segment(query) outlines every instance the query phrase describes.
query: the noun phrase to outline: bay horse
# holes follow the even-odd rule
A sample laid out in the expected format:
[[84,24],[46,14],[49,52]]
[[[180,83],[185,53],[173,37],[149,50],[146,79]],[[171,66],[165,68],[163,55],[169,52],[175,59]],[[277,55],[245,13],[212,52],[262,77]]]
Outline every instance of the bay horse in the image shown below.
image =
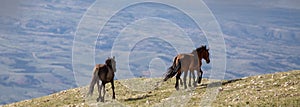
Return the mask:
[[[90,84],[89,89],[87,96],[92,96],[95,84],[97,84],[99,95],[98,99],[97,97],[97,101],[98,103],[100,99],[102,103],[103,101],[104,103],[105,92],[106,94],[105,88],[105,84],[110,82],[111,84],[112,89],[113,93],[112,99],[115,99],[114,84],[114,77],[116,70],[116,63],[114,55],[113,58],[108,57],[105,62],[105,64],[96,64],[94,67],[93,71],[93,75],[92,80]],[[103,87],[103,98],[101,95],[101,91]],[[101,84],[99,88],[99,80],[101,80]]]
[[206,60],[206,63],[209,64],[210,62],[209,53],[209,49],[206,49],[206,46],[202,46],[192,51],[192,53],[186,54],[178,54],[174,59],[172,66],[169,67],[164,79],[164,81],[166,81],[170,78],[174,77],[176,74],[176,81],[175,86],[176,90],[180,90],[179,89],[178,81],[180,80],[181,83],[180,75],[181,77],[182,72],[184,72],[184,76],[183,81],[185,90],[187,88],[186,83],[187,72],[190,71],[190,75],[189,86],[192,86],[190,85],[191,81],[191,75],[193,75],[194,86],[196,86],[194,70],[196,70],[198,75],[197,81],[199,85],[201,82],[203,71],[201,70],[202,60],[202,59]]

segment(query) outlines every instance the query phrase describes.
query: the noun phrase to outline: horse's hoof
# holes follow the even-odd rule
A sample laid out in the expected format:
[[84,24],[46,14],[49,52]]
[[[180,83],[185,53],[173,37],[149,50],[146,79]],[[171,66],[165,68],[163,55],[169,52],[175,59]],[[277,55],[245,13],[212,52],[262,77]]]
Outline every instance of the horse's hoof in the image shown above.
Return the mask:
[[193,87],[197,87],[197,84],[196,83],[192,84],[195,86]]
[[177,91],[178,89],[179,91],[179,87],[175,87]]
[[97,98],[96,101],[99,102],[99,98]]
[[199,84],[201,84],[201,81],[196,82]]

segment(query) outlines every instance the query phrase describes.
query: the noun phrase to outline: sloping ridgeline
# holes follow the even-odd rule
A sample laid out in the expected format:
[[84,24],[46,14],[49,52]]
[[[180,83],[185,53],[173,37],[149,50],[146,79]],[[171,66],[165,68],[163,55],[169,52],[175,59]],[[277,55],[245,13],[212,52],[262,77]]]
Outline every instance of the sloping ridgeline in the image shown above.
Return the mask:
[[[124,84],[135,84],[136,81],[140,81],[149,84],[154,84],[149,82],[150,81],[156,82],[161,81],[161,78],[133,78],[135,79],[119,80],[115,82],[116,92],[116,100],[111,100],[111,94],[110,85],[106,85],[107,91],[108,89],[105,103],[96,103],[96,98],[98,93],[95,91],[93,97],[85,98],[84,94],[87,90],[87,87],[81,87],[67,90],[52,94],[48,96],[23,101],[6,105],[3,107],[26,106],[34,107],[37,106],[103,106],[115,105],[130,106],[168,106],[173,105],[184,104],[184,106],[199,106],[203,95],[204,95],[209,80],[205,79],[203,85],[199,86],[195,89],[190,89],[184,90],[183,87],[180,87],[180,91],[176,91],[174,87],[175,80],[174,78],[168,81],[163,83],[158,87],[154,88],[150,90],[137,91],[138,89],[133,90]],[[226,80],[222,81],[222,87],[218,87],[219,92],[215,100],[212,104],[212,106],[283,106],[295,106],[300,105],[300,70],[293,70],[295,71],[282,72],[242,78],[233,80]],[[179,100],[181,101],[171,100],[183,96],[191,99],[184,102],[188,103],[181,103],[185,101]],[[179,93],[184,94],[179,96],[175,96]],[[143,85],[138,87],[144,87]],[[172,95],[175,95],[173,98]]]

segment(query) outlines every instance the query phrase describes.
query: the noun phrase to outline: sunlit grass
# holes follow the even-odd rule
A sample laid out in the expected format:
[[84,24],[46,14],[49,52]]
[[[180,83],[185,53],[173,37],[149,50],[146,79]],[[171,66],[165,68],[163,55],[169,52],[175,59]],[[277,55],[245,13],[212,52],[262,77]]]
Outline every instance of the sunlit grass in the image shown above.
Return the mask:
[[[49,106],[110,106],[114,105],[127,106],[178,106],[182,105],[187,106],[199,106],[203,99],[203,95],[207,92],[207,84],[209,84],[208,80],[204,78],[202,85],[200,85],[196,88],[188,87],[188,89],[184,89],[181,86],[179,92],[174,89],[175,79],[173,78],[165,82],[161,82],[162,78],[134,78],[136,79],[119,80],[115,81],[116,100],[112,100],[111,96],[112,94],[110,83],[106,85],[106,90],[105,103],[95,101],[98,96],[98,93],[96,87],[92,97],[86,97],[87,87],[81,87],[64,91],[63,91],[46,96],[23,101],[3,106],[28,106],[32,107]],[[271,74],[249,77],[233,80],[225,80],[221,81],[222,87],[210,87],[216,89],[218,92],[216,98],[212,103],[211,106],[286,106],[295,106],[300,105],[300,81],[300,71],[283,72]]]

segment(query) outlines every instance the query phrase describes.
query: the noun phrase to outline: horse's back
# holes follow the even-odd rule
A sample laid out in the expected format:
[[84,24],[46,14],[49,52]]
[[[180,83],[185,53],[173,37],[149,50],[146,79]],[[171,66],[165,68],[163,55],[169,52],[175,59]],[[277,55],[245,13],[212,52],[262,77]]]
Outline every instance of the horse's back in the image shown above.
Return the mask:
[[192,63],[193,65],[194,59],[194,55],[192,54],[178,54],[177,57],[178,60],[176,60],[181,62],[181,64],[182,70],[187,71],[190,67]]
[[178,54],[177,57],[180,61],[186,61],[190,63],[191,62],[194,60],[194,55],[192,54]]
[[94,73],[96,73],[100,70],[99,69],[106,65],[102,64],[96,64],[94,67],[94,71],[93,69]]
[[109,69],[107,66],[108,65],[102,64],[96,64],[96,66],[94,67],[96,67],[98,71],[98,75],[101,81],[106,83],[107,82],[111,82],[109,81],[113,80],[114,76],[114,73],[110,70]]
[[96,64],[96,67],[101,68],[105,66],[105,64]]

